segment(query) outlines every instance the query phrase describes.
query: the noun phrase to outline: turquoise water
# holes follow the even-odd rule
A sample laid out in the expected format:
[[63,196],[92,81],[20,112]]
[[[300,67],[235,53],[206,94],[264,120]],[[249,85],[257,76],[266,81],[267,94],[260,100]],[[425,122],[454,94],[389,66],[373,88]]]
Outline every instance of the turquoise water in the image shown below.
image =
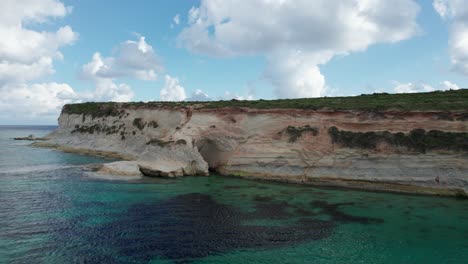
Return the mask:
[[40,136],[48,133],[53,127],[0,127],[0,263],[465,263],[468,258],[468,201],[445,198],[342,190],[244,180],[213,175],[209,177],[188,177],[174,180],[146,179],[131,181],[111,181],[92,178],[77,165],[104,162],[105,160],[26,146],[28,142],[12,141],[10,137],[33,134]]

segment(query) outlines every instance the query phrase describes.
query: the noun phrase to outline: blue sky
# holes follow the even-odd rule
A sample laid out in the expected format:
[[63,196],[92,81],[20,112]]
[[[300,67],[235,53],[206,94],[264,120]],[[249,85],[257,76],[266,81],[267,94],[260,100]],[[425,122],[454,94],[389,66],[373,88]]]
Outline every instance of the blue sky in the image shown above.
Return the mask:
[[87,101],[128,101],[214,99],[266,99],[346,95],[379,92],[411,92],[467,88],[468,62],[468,33],[467,8],[458,0],[406,0],[386,1],[382,0],[288,1],[270,1],[254,0],[246,2],[208,0],[204,1],[111,1],[71,0],[6,0],[0,15],[0,32],[7,34],[0,42],[0,124],[55,124],[62,104]]

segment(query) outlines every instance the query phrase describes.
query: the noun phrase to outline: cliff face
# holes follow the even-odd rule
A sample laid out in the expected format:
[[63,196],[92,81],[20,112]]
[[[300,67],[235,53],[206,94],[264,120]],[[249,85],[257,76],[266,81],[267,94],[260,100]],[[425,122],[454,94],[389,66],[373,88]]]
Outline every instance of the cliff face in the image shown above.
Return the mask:
[[361,188],[423,193],[462,194],[468,191],[468,111],[453,112],[351,111],[304,110],[284,109],[262,110],[247,108],[230,108],[206,109],[194,107],[125,107],[119,105],[108,114],[94,115],[63,112],[59,119],[59,127],[45,144],[67,149],[112,152],[130,160],[136,160],[144,174],[157,176],[208,175],[209,169],[228,175],[324,185],[351,186]]

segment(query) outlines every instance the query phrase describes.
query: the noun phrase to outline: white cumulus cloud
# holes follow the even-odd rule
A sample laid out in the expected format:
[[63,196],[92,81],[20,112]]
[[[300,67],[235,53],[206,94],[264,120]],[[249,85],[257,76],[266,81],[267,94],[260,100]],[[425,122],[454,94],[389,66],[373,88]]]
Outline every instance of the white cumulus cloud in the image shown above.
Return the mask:
[[221,99],[222,100],[233,100],[231,99],[240,100],[254,100],[254,98],[253,97],[249,95],[245,96],[236,94],[228,91],[226,91]]
[[449,81],[443,81],[438,84],[438,86],[434,87],[428,84],[420,82],[416,83],[400,83],[396,82],[396,85],[393,90],[397,93],[411,93],[426,92],[430,92],[438,90],[442,91],[451,90],[457,90],[461,88],[456,84]]
[[447,23],[449,24],[449,50],[451,58],[451,62],[455,71],[468,76],[468,2],[461,0],[434,0],[433,5],[435,9],[440,15],[442,18],[447,19]]
[[160,100],[163,101],[182,101],[186,99],[187,98],[184,87],[181,86],[179,82],[178,78],[172,77],[170,75],[166,75],[165,78],[165,83],[163,87],[161,88],[160,93]]
[[103,58],[99,52],[96,52],[93,56],[92,61],[83,66],[82,77],[86,79],[105,78],[133,77],[142,80],[157,80],[157,73],[163,69],[162,65],[152,46],[145,42],[145,37],[140,37],[138,41],[129,40],[122,43],[114,50],[114,56]]
[[444,81],[440,83],[440,90],[458,90],[461,88],[458,85],[449,81]]
[[201,90],[199,89],[196,90],[196,91],[192,93],[192,95],[188,98],[186,98],[186,101],[200,101],[198,102],[207,101],[212,101],[212,98],[207,94]]
[[55,72],[53,65],[54,60],[62,60],[63,54],[59,51],[62,47],[73,44],[79,35],[69,26],[63,26],[54,31],[40,31],[34,28],[35,25],[51,21],[56,18],[61,18],[70,13],[71,9],[58,0],[2,0],[0,11],[0,116],[13,120],[17,120],[23,117],[39,117],[43,116],[49,118],[58,113],[62,105],[77,99],[77,95],[68,84],[51,82],[47,83],[30,83]]
[[0,85],[7,83],[26,81],[35,79],[54,72],[52,63],[54,59],[61,59],[63,56],[59,49],[64,46],[71,44],[77,39],[78,35],[68,26],[61,27],[56,32],[37,31],[24,26],[46,22],[50,18],[63,17],[68,14],[69,8],[65,7],[61,2],[50,0],[6,0],[1,3],[0,14]]
[[419,29],[416,22],[419,6],[412,0],[355,0],[351,1],[331,0],[319,0],[315,1],[305,0],[290,1],[276,0],[251,0],[239,5],[238,1],[230,0],[202,0],[200,6],[191,8],[188,15],[188,26],[184,28],[178,37],[178,43],[192,52],[217,57],[227,57],[257,55],[265,56],[268,63],[264,76],[275,88],[275,94],[279,97],[314,97],[322,95],[326,88],[326,81],[320,70],[319,66],[326,63],[335,56],[364,50],[371,45],[378,43],[392,43],[407,39],[417,34]]
[[145,41],[145,37],[141,36],[138,41],[127,40],[119,45],[114,51],[113,56],[109,57],[104,57],[98,52],[94,53],[90,62],[82,66],[81,78],[93,81],[95,84],[95,90],[84,95],[87,100],[100,101],[130,101],[134,97],[134,93],[130,86],[124,83],[116,83],[117,78],[129,77],[134,78],[139,80],[150,81],[156,80],[158,73],[162,71],[163,67],[152,46]]
[[51,82],[53,83],[41,83],[29,85],[25,84],[7,84],[0,89],[0,116],[13,119],[27,117],[25,118],[39,117],[49,119],[53,119],[57,118],[57,113],[60,112],[61,108],[64,104],[76,101],[79,97],[68,84],[58,83]]
[[425,92],[429,92],[434,91],[434,88],[432,86],[422,83],[413,83],[409,82],[411,83],[404,83],[398,84],[394,87],[394,91],[397,93],[412,93]]

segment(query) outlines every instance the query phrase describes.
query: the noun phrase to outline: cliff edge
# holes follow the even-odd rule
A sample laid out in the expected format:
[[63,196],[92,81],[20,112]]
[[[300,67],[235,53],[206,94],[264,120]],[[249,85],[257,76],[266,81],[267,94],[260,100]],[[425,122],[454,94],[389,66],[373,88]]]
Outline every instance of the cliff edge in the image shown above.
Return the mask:
[[89,103],[65,105],[59,118],[59,128],[36,145],[94,154],[113,155],[122,159],[135,161],[144,175],[155,176],[176,177],[186,175],[208,175],[210,169],[220,174],[320,185],[342,186],[376,190],[453,195],[466,195],[468,191],[468,89],[455,91],[414,94],[377,94],[352,97],[283,100],[237,101],[163,103],[159,102],[139,103]]

